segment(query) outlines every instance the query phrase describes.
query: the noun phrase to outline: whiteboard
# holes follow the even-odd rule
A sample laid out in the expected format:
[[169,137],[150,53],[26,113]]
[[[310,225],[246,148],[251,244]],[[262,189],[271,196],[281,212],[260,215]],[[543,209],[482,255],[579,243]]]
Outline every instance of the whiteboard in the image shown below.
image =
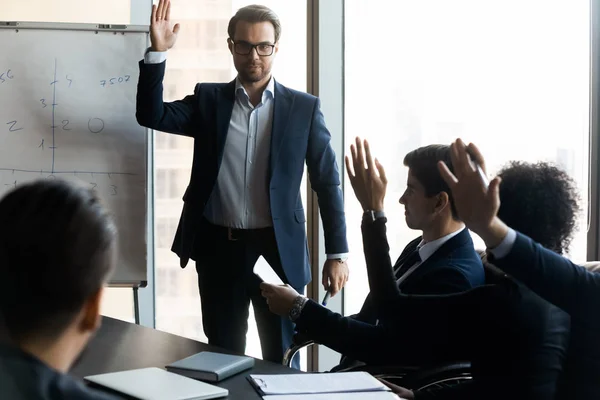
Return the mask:
[[0,28],[0,195],[25,182],[37,179],[61,179],[75,180],[97,191],[114,216],[119,230],[119,249],[118,266],[111,280],[112,285],[144,286],[147,280],[147,131],[135,121],[135,99],[138,76],[138,61],[142,58],[147,45],[147,33],[142,31],[118,33],[112,31],[80,30],[91,25],[57,24],[42,28],[32,22],[26,27],[22,22],[17,29]]

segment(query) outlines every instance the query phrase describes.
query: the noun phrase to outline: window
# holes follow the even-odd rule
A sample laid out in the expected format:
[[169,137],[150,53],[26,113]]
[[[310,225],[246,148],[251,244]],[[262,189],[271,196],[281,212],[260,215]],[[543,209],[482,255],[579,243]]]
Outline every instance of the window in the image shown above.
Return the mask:
[[[193,139],[156,132],[155,163],[156,172],[155,191],[156,251],[156,328],[200,340],[206,340],[202,326],[200,301],[197,284],[197,275],[192,261],[183,271],[176,256],[169,251],[183,205],[181,198],[188,183],[192,161]],[[183,0],[172,3],[171,17],[182,26],[176,47],[169,51],[165,81],[165,100],[176,100],[192,93],[196,82],[227,82],[235,77],[235,71],[226,42],[228,21],[237,9],[254,2],[246,0]],[[280,17],[283,27],[280,51],[273,69],[275,78],[286,86],[299,90],[306,90],[306,1],[269,0],[260,2],[273,9]],[[247,354],[260,357],[260,348],[253,315],[250,315]]]
[[[402,163],[404,154],[420,146],[435,143],[449,143],[458,136],[478,144],[486,156],[490,173],[497,171],[509,160],[552,161],[561,165],[575,180],[580,188],[583,209],[577,234],[571,246],[570,256],[576,260],[585,260],[588,186],[588,127],[590,1],[549,2],[541,0],[492,2],[473,0],[390,1],[382,0],[359,0],[345,3],[345,140],[348,146],[356,135],[370,140],[373,150],[386,169],[389,182],[386,205],[391,256],[394,261],[408,241],[419,235],[405,226],[402,207],[397,203],[405,187],[407,170]],[[360,226],[361,210],[346,179],[346,208],[351,255],[352,276],[346,291],[346,313],[351,314],[358,311],[368,291],[362,248]]]
[[162,169],[156,168],[155,173],[155,180],[156,184],[155,195],[156,199],[168,199],[168,188],[169,188],[167,184],[158,184],[167,182],[167,169]]

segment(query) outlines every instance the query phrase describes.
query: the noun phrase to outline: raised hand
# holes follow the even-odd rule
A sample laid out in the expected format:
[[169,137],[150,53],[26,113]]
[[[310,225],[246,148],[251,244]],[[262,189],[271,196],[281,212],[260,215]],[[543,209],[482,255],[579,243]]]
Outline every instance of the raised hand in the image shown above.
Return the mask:
[[166,51],[173,47],[176,41],[180,26],[179,24],[175,24],[172,31],[170,25],[170,0],[160,0],[158,5],[153,5],[152,9],[150,29],[151,43],[151,47],[153,51]]
[[[351,145],[352,163],[347,155],[345,159],[347,172],[354,192],[363,209],[368,210],[379,211],[383,210],[383,205],[387,184],[387,180],[384,169],[377,159],[373,160],[368,142],[364,140],[364,153],[363,150],[363,142],[357,136],[355,145]],[[365,168],[365,160],[367,165]]]
[[439,162],[438,166],[441,175],[451,190],[460,219],[473,231],[483,237],[495,221],[500,204],[499,192],[500,178],[496,177],[487,185],[472,160],[485,169],[485,165],[483,157],[477,148],[472,143],[467,147],[461,139],[457,139],[451,146],[451,154],[453,173],[449,169],[444,162]]

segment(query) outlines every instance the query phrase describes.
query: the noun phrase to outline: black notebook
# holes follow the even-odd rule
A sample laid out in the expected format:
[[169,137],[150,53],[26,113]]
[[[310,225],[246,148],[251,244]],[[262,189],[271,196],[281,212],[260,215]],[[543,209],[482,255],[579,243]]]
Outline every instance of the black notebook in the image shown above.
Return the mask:
[[252,357],[230,355],[205,351],[175,362],[166,366],[166,370],[189,377],[205,381],[216,382],[223,380],[253,367],[255,361]]

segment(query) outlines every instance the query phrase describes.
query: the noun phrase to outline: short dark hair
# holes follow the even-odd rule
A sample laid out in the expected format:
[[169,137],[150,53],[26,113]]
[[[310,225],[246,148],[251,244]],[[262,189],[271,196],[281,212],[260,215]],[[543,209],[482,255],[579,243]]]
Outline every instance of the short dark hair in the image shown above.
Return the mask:
[[236,13],[230,20],[228,26],[228,32],[229,38],[233,40],[235,37],[237,22],[242,21],[252,23],[269,22],[273,25],[275,32],[275,43],[278,42],[281,35],[281,24],[279,18],[272,10],[265,6],[256,4],[254,5],[249,5],[239,9]]
[[85,302],[103,286],[112,271],[112,251],[116,241],[116,227],[111,217],[92,190],[59,180],[41,180],[19,186],[0,200],[0,310],[4,317],[5,326],[12,340],[17,342],[34,337],[56,338],[66,329],[80,311]]
[[568,249],[577,224],[577,219],[579,212],[579,196],[575,182],[568,174],[556,166],[546,162],[529,163],[517,161],[512,161],[497,174],[502,179],[499,190],[501,203],[498,213],[499,218],[512,228],[528,236],[545,247],[560,254]]
[[450,153],[450,146],[437,144],[421,147],[412,151],[407,154],[404,159],[404,165],[408,167],[416,178],[424,187],[426,196],[431,197],[443,192],[447,193],[453,219],[459,220],[458,215],[450,189],[443,179],[439,172],[438,165],[439,160],[444,162],[452,172],[453,168]]

